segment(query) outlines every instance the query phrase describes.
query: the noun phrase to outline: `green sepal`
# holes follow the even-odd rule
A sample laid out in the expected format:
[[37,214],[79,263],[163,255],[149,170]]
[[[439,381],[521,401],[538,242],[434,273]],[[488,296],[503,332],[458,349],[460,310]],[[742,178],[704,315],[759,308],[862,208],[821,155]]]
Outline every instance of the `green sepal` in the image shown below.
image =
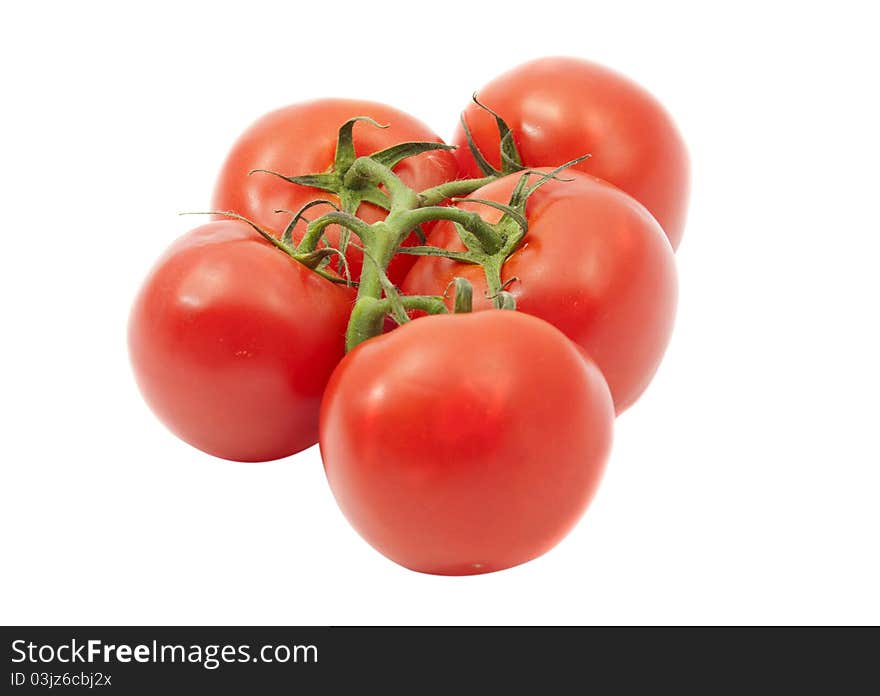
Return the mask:
[[477,237],[458,222],[453,221],[453,224],[459,237],[469,252],[476,254],[480,254],[484,253],[481,243]]
[[[569,161],[555,168],[549,172],[543,172],[531,170],[524,170],[511,194],[509,201],[510,207],[524,212],[525,204],[529,197],[536,191],[551,180],[568,181],[575,180],[570,178],[563,178],[558,176],[562,171],[590,158],[591,154],[587,154]],[[532,176],[540,177],[535,183],[530,184],[528,179]]]
[[479,264],[479,259],[469,252],[456,252],[433,246],[409,246],[400,248],[397,253],[418,256],[428,256],[448,258],[462,263],[473,264]]
[[473,285],[465,278],[456,276],[447,288],[447,292],[449,287],[454,285],[455,290],[454,301],[454,313],[458,314],[472,312],[473,306]]
[[253,169],[248,174],[261,173],[266,173],[278,177],[288,182],[303,186],[315,188],[335,193],[338,193],[341,187],[341,179],[336,173],[328,173],[310,174],[295,176],[288,176],[272,170],[260,169]]
[[525,195],[527,199],[531,195],[538,189],[549,181],[552,180],[573,181],[575,179],[567,179],[556,176],[563,171],[577,164],[590,158],[592,155],[588,153],[565,163],[546,173],[540,173],[540,179],[529,187]]
[[374,126],[383,129],[390,126],[380,124],[370,117],[363,116],[359,116],[350,119],[343,124],[339,129],[333,169],[337,174],[342,175],[350,168],[356,158],[355,150],[353,140],[353,128],[356,123],[361,121],[369,123]]
[[331,201],[324,199],[318,199],[308,203],[295,213],[283,209],[275,210],[274,213],[281,213],[286,212],[292,214],[292,218],[281,235],[281,241],[288,246],[293,246],[292,234],[296,226],[301,220],[305,220],[304,215],[305,211],[313,207],[320,205],[328,205],[338,211],[339,207]]
[[524,211],[525,203],[528,197],[527,191],[529,184],[529,177],[532,172],[526,170],[519,178],[516,185],[511,193],[509,201],[510,206]]
[[[296,261],[308,267],[314,272],[330,282],[355,286],[359,284],[349,279],[344,279],[322,270],[317,262],[314,267],[302,261],[308,254],[297,254],[295,250],[284,243],[270,232],[248,218],[231,211],[206,211],[202,212],[185,212],[180,215],[221,215],[245,222],[261,235],[264,239]],[[332,253],[338,250],[327,248]]]
[[466,121],[462,113],[460,120],[468,147],[472,154],[478,167],[484,175],[498,177],[502,175],[501,171],[494,168],[486,159],[478,147],[473,139],[472,134]]
[[502,138],[500,142],[500,152],[502,171],[504,174],[508,174],[523,170],[524,168],[513,138],[513,132],[509,130]]
[[492,299],[495,307],[502,310],[516,310],[516,300],[513,294],[507,291],[502,290],[495,295]]
[[317,272],[322,270],[329,264],[331,257],[336,256],[339,260],[340,267],[343,272],[344,282],[349,285],[354,285],[346,257],[342,252],[332,247],[323,247],[304,254],[295,254],[294,258],[307,267]]
[[[502,164],[502,173],[507,174],[523,169],[522,160],[514,141],[512,132],[508,125],[500,115],[490,108],[479,101],[475,92],[472,96],[473,102],[480,108],[487,112],[495,118],[497,128],[499,133],[500,151],[500,157]],[[505,162],[508,162],[510,167],[506,166]]]
[[405,142],[390,147],[375,153],[369,156],[373,160],[391,169],[392,169],[403,160],[429,151],[444,150],[448,151],[456,149],[455,146],[433,142]]
[[220,215],[241,221],[246,223],[257,232],[266,240],[289,255],[293,256],[293,250],[284,244],[269,231],[259,225],[255,222],[248,218],[232,211],[207,211],[203,212],[191,212],[181,213],[181,215]]
[[469,197],[467,198],[457,198],[449,199],[453,202],[462,202],[466,201],[472,203],[482,204],[502,211],[506,216],[512,218],[525,233],[528,226],[527,220],[521,211],[509,205],[490,200]]

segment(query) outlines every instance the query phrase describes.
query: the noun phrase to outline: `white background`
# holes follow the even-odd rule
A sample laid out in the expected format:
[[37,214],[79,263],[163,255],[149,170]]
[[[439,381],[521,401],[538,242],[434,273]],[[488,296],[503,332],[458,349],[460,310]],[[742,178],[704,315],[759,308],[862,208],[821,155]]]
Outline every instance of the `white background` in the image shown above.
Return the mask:
[[[0,16],[3,87],[0,176],[3,213],[0,255],[2,445],[0,615],[1,623],[237,623],[276,624],[450,623],[880,623],[878,375],[880,138],[877,75],[880,53],[869,3],[739,3],[727,13],[710,3],[435,3],[410,2],[376,3],[153,3],[138,10],[126,3],[4,3]],[[677,332],[649,394],[618,421],[615,450],[600,494],[579,527],[556,550],[525,566],[483,577],[445,578],[413,574],[386,560],[361,541],[335,507],[316,450],[279,462],[249,466],[216,460],[177,441],[153,418],[136,391],[127,362],[125,331],[128,308],[142,276],[166,245],[195,222],[176,213],[205,207],[224,153],[238,133],[265,110],[315,96],[353,96],[385,101],[419,116],[446,137],[472,91],[509,66],[546,54],[576,54],[606,63],[648,86],[674,113],[692,151],[694,179],[690,220],[680,251],[681,298]]]

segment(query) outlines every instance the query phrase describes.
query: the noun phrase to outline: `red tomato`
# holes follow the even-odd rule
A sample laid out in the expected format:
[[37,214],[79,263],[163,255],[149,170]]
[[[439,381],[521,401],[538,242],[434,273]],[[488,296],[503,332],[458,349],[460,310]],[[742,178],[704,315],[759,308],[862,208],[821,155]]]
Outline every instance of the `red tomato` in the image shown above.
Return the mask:
[[[355,154],[366,155],[407,141],[442,142],[427,126],[410,115],[388,106],[372,102],[340,99],[322,99],[288,106],[264,115],[246,130],[234,145],[223,166],[214,191],[213,206],[215,210],[236,212],[271,230],[282,231],[291,216],[272,212],[277,209],[297,211],[312,200],[329,199],[338,204],[338,198],[329,192],[300,186],[265,173],[247,174],[254,169],[266,169],[290,176],[324,172],[333,165],[339,127],[350,118],[367,115],[388,128],[382,130],[368,123],[357,123],[354,127]],[[409,187],[421,191],[457,177],[458,167],[450,151],[431,151],[403,160],[394,170]],[[412,257],[401,255],[393,259],[388,276],[397,283],[413,263]],[[385,211],[371,204],[362,204],[356,213],[369,223],[384,219]],[[353,279],[359,278],[362,257],[360,251],[349,246],[347,257]],[[338,247],[340,229],[335,225],[326,231],[331,245]],[[310,210],[306,217],[313,218],[330,211],[330,207],[321,206]],[[300,221],[294,233],[297,242],[304,235],[306,224]],[[413,234],[408,243],[419,243]]]
[[367,341],[350,353],[332,375],[321,410],[321,450],[329,483],[344,514],[359,533],[380,552],[401,565],[417,571],[446,575],[466,575],[496,571],[533,559],[555,546],[580,518],[598,486],[612,438],[613,410],[607,387],[599,370],[562,334],[547,323],[518,312],[497,310],[472,314],[440,315],[417,319],[390,333]]
[[[611,182],[641,202],[658,219],[675,249],[680,242],[685,223],[689,185],[689,161],[685,145],[672,119],[656,99],[635,83],[604,67],[580,59],[559,57],[539,59],[520,66],[498,77],[477,93],[480,101],[503,117],[512,130],[524,164],[530,167],[554,167],[590,152],[592,157],[576,166],[580,170]],[[499,167],[499,138],[494,118],[472,102],[463,114],[479,149],[494,166]],[[481,175],[468,146],[460,123],[452,141],[459,147],[455,154],[465,175],[475,177]]]
[[163,423],[183,440],[215,456],[238,461],[261,461],[285,457],[316,443],[320,401],[328,378],[344,353],[344,332],[355,294],[349,287],[332,284],[260,238],[247,224],[237,221],[217,221],[198,227],[177,240],[156,264],[135,301],[129,324],[129,348],[135,375],[145,399]]
[[[576,172],[564,173],[575,181],[549,181],[527,201],[528,234],[502,267],[502,281],[517,279],[507,289],[515,296],[519,310],[548,320],[586,350],[606,376],[618,414],[632,404],[644,391],[659,364],[671,334],[677,298],[677,282],[673,251],[656,221],[641,204],[607,182]],[[483,269],[438,257],[420,257],[401,287],[406,294],[441,294],[456,275],[469,279],[474,286],[474,309],[490,308]],[[507,203],[520,174],[512,174],[475,191],[473,197]],[[452,224],[443,221],[434,228],[429,240],[432,245],[454,250],[464,250]],[[485,205],[466,202],[459,207],[477,212],[489,222],[496,222],[502,213]]]

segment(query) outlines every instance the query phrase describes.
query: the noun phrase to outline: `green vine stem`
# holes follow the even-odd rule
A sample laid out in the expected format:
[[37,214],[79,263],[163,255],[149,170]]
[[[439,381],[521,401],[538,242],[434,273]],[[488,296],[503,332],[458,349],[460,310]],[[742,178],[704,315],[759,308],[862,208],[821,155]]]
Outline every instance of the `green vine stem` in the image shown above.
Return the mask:
[[483,220],[478,213],[466,211],[455,207],[431,206],[411,211],[407,214],[407,222],[413,226],[435,220],[449,220],[459,224],[472,234],[479,242],[483,251],[489,254],[493,254],[501,248],[504,241],[493,226]]
[[[315,187],[334,192],[340,197],[341,207],[307,223],[306,232],[295,249],[290,249],[290,231],[279,240],[258,229],[271,242],[301,262],[311,265],[328,277],[319,267],[330,254],[338,254],[343,260],[350,234],[359,238],[364,256],[356,299],[346,333],[346,350],[350,351],[365,340],[382,333],[386,316],[392,316],[399,324],[408,320],[408,311],[418,310],[433,314],[447,312],[444,298],[431,296],[401,296],[384,273],[396,253],[442,256],[461,262],[481,265],[486,276],[488,293],[497,308],[510,310],[515,304],[501,276],[504,263],[520,244],[527,231],[525,204],[530,194],[572,162],[540,177],[537,183],[529,185],[530,170],[525,170],[508,204],[478,199],[467,199],[474,203],[489,205],[503,211],[498,223],[489,224],[477,213],[441,203],[454,203],[503,175],[523,168],[511,131],[499,116],[490,111],[496,119],[501,140],[502,169],[487,168],[481,178],[446,182],[418,193],[409,187],[392,170],[404,158],[435,149],[449,149],[446,145],[435,143],[404,143],[367,156],[355,157],[351,132],[356,122],[366,121],[377,127],[383,127],[370,119],[358,117],[347,121],[340,129],[333,170],[323,173],[289,177],[268,171],[294,184]],[[429,246],[400,248],[408,236],[424,224],[435,220],[445,220],[453,223],[466,248],[466,252],[455,252]],[[369,224],[356,216],[359,202],[377,203],[388,212],[384,220]],[[338,224],[342,229],[340,249],[320,248],[326,227]],[[469,311],[471,304],[471,290],[456,282],[455,311]],[[303,210],[297,213],[291,225],[302,218]],[[469,146],[478,154],[469,138]]]
[[[372,297],[362,297],[357,300],[353,309],[346,334],[346,345],[348,351],[368,339],[381,334],[384,329],[385,317],[392,313],[392,303],[389,298],[379,299]],[[443,297],[435,296],[402,296],[398,298],[406,310],[420,310],[430,314],[442,314],[448,311]]]
[[372,234],[371,226],[352,214],[341,211],[336,211],[326,214],[314,220],[308,224],[306,231],[297,248],[297,253],[308,253],[314,251],[321,240],[325,229],[332,224],[337,224],[354,233],[364,241]]
[[447,311],[442,297],[428,296],[398,296],[385,277],[385,270],[409,234],[423,223],[440,219],[449,220],[459,225],[477,240],[482,254],[493,254],[502,248],[504,240],[478,214],[456,208],[425,204],[432,201],[442,202],[452,193],[460,195],[473,191],[486,184],[487,178],[449,182],[455,186],[436,187],[420,194],[410,188],[384,163],[370,156],[355,159],[347,169],[343,181],[345,188],[355,195],[362,190],[374,190],[381,186],[388,196],[388,213],[385,220],[369,224],[347,211],[332,211],[310,222],[296,252],[298,256],[305,257],[317,251],[325,229],[330,225],[337,224],[360,239],[365,259],[358,285],[358,293],[346,335],[346,349],[350,350],[364,341],[382,332],[386,315],[397,315],[396,308],[403,307],[403,321],[407,310],[419,310],[434,314]]

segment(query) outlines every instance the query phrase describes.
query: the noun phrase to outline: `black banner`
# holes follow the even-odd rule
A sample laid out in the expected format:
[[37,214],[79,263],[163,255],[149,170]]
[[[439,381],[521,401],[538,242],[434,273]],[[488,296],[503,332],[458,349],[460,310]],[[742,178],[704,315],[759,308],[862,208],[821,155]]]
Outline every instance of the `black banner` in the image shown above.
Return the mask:
[[811,641],[802,629],[445,628],[243,627],[46,627],[1,628],[6,670],[2,678],[5,693],[85,693],[127,694],[226,693],[256,694],[309,689],[308,693],[342,693],[353,686],[381,693],[420,693],[443,685],[465,694],[528,682],[540,685],[539,693],[565,693],[612,685],[614,692],[635,693],[646,688],[695,688],[709,694],[720,688],[736,687],[760,692],[771,689],[790,690],[794,684],[823,685],[839,694],[847,685],[860,691],[879,680],[872,666],[878,646],[878,630],[857,631],[853,641],[840,641],[831,630],[815,631]]

